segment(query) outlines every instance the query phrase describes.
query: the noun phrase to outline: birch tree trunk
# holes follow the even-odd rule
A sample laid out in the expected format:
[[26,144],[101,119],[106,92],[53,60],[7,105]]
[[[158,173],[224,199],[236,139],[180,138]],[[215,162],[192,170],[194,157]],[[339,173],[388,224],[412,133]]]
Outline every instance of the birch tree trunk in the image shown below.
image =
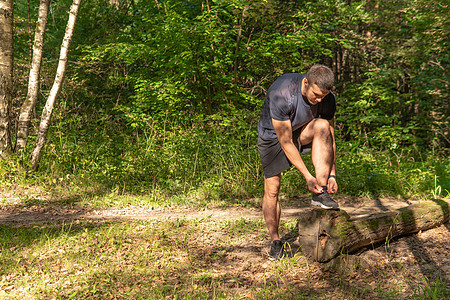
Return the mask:
[[0,0],[0,156],[5,157],[7,153],[11,150],[10,111],[11,102],[13,87],[13,61],[14,53],[13,30],[13,0]]
[[27,96],[21,108],[19,118],[16,151],[21,157],[25,148],[28,136],[28,131],[31,119],[31,114],[36,104],[39,90],[39,80],[41,67],[44,38],[48,17],[48,13],[50,0],[40,0],[39,13],[37,22],[33,48],[32,62],[29,75],[28,90]]
[[65,34],[61,48],[59,62],[54,82],[46,102],[42,115],[35,147],[31,155],[30,162],[32,171],[36,170],[42,154],[42,150],[45,144],[51,118],[55,102],[61,88],[65,73],[68,57],[69,48],[71,43],[75,27],[76,20],[81,2],[81,0],[74,0],[70,9],[68,21]]

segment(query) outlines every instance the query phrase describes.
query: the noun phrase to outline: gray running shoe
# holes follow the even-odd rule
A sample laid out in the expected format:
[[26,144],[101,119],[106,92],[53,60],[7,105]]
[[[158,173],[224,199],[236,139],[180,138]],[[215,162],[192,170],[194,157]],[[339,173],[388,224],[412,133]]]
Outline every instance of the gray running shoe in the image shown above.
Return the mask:
[[271,243],[271,248],[269,254],[269,259],[272,260],[279,260],[283,258],[284,256],[284,247],[283,243],[279,240],[276,240]]
[[324,192],[320,194],[315,194],[314,192],[312,199],[311,204],[315,206],[319,206],[324,209],[334,210],[338,210],[340,208],[339,207],[338,203],[333,200],[326,190],[324,190]]

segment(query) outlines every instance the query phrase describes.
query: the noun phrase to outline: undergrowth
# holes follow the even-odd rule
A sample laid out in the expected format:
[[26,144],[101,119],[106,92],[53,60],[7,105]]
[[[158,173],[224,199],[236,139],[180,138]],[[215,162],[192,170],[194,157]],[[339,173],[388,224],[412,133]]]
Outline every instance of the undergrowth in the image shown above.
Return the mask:
[[[258,112],[240,111],[234,115],[226,118],[215,115],[206,120],[198,120],[189,124],[173,124],[168,120],[162,124],[154,123],[143,129],[134,129],[113,117],[104,119],[79,115],[57,121],[58,125],[52,127],[38,172],[26,175],[16,160],[3,161],[0,173],[0,182],[6,187],[15,184],[34,184],[42,186],[53,192],[90,198],[107,195],[133,195],[142,197],[133,205],[140,205],[145,202],[157,205],[207,206],[212,205],[257,205],[251,199],[263,197],[263,176],[257,146],[256,124],[258,119]],[[340,194],[372,197],[387,196],[403,198],[427,198],[448,197],[450,189],[449,171],[450,167],[449,159],[445,154],[427,153],[412,149],[397,152],[371,149],[349,142],[338,140],[337,174]],[[308,193],[304,179],[296,169],[292,168],[283,174],[282,195],[290,197]],[[309,169],[313,171],[310,155],[306,154],[303,158]]]

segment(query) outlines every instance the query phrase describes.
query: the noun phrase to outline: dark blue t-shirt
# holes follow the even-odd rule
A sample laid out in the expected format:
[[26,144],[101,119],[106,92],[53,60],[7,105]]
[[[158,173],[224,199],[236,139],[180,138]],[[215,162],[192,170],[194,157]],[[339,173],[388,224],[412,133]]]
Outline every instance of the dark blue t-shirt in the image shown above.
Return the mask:
[[293,131],[303,126],[315,118],[321,118],[329,120],[333,119],[336,109],[336,104],[334,94],[330,92],[321,102],[315,105],[311,105],[304,100],[301,91],[301,83],[306,74],[290,73],[281,76],[271,85],[267,93],[258,125],[258,135],[264,140],[271,140],[277,138],[275,131],[272,124],[272,118],[276,120],[283,121],[290,120]]

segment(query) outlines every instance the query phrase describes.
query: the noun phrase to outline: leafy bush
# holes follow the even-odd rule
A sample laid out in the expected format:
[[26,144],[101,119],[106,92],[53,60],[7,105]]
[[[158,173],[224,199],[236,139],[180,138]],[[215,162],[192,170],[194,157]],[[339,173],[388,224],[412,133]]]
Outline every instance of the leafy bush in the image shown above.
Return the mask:
[[[99,122],[92,118],[84,118],[83,127],[76,130],[69,129],[80,124],[76,117],[65,121],[67,130],[53,131],[42,162],[41,176],[53,178],[49,182],[66,182],[69,186],[96,187],[104,191],[115,191],[121,193],[146,194],[160,203],[178,203],[190,205],[207,205],[212,201],[224,203],[246,202],[263,196],[263,178],[257,146],[256,125],[260,111],[237,110],[234,114],[215,114],[193,124],[189,127],[174,123],[168,118],[166,129],[151,125],[145,130],[136,130],[112,119]],[[341,194],[373,197],[384,196],[424,198],[448,196],[450,190],[449,179],[450,164],[448,158],[430,153],[415,153],[411,151],[374,150],[360,145],[338,140],[337,176]],[[282,193],[289,197],[308,194],[304,180],[297,170],[293,168],[283,175]],[[313,171],[309,155],[304,155],[304,160],[309,169]]]

